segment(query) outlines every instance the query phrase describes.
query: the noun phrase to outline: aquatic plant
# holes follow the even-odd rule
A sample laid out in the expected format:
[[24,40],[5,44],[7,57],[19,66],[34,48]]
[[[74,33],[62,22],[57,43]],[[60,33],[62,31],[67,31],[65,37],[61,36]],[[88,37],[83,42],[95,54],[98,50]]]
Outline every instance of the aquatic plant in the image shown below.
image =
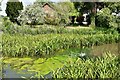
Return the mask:
[[62,68],[60,68],[53,72],[53,78],[58,79],[58,78],[67,79],[65,80],[70,79],[86,78],[98,78],[96,79],[102,78],[106,78],[119,79],[120,74],[118,73],[120,73],[119,68],[120,70],[120,64],[118,63],[120,63],[119,59],[120,61],[120,56],[116,56],[112,54],[108,53],[102,56],[103,57],[91,58],[86,59],[88,60],[83,60],[80,58],[79,58],[75,61],[71,60],[71,61],[66,63],[66,65]]
[[70,34],[72,35],[68,34],[47,34],[32,36],[34,35],[15,35],[3,34],[2,39],[2,50],[3,56],[18,57],[24,57],[28,56],[33,57],[33,56],[40,57],[45,57],[47,55],[52,55],[56,53],[58,51],[62,49],[66,49],[78,47],[80,48],[85,47],[89,47],[94,45],[98,45],[113,43],[118,42],[118,38],[119,34],[117,33],[113,34],[102,34],[90,35],[86,35]]

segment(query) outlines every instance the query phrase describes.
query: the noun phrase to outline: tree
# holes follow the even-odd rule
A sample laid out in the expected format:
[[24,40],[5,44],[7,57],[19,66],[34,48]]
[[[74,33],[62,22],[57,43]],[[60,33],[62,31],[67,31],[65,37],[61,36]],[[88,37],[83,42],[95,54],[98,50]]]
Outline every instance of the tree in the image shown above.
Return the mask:
[[1,7],[1,3],[0,6],[0,11],[2,11]]
[[[54,3],[50,2],[47,4],[52,5],[50,6],[54,8],[54,11],[51,13],[45,13],[43,7],[43,3],[39,2],[35,2],[34,4],[26,7],[26,8],[22,13],[21,11],[19,18],[18,16],[18,21],[22,24],[30,23],[29,24],[31,25],[44,24],[44,23],[54,25],[61,25],[59,24],[63,25],[68,23],[69,19],[69,13],[70,13],[72,12],[74,8],[72,7],[74,7],[73,4],[69,3],[70,2],[60,3]],[[52,17],[51,15],[52,13]]]
[[93,9],[94,5],[94,3],[92,2],[73,2],[75,9],[81,14],[86,11],[89,11]]
[[66,24],[70,22],[69,17],[72,16],[77,16],[78,14],[76,9],[75,8],[73,3],[71,2],[61,2],[56,4],[58,5],[55,7],[58,7],[58,10],[55,12],[58,12],[61,16],[60,17],[61,19],[60,24],[63,23],[61,24]]
[[109,8],[112,12],[118,12],[120,9],[120,1],[118,2],[104,2],[104,5]]
[[102,9],[101,10],[101,11],[97,13],[96,20],[95,19],[96,25],[96,26],[100,27],[109,28],[117,28],[118,27],[116,21],[116,16],[111,15],[111,10],[108,8],[104,8]]
[[1,6],[1,4],[2,0],[0,0],[0,11],[2,11]]
[[12,22],[17,22],[17,18],[19,15],[19,11],[22,10],[23,10],[23,6],[22,2],[19,2],[19,0],[9,0],[6,5],[6,10],[5,10],[7,15]]
[[35,3],[32,5],[26,7],[25,10],[21,12],[19,17],[17,18],[18,22],[22,25],[27,24],[34,25],[39,24],[43,24],[44,22],[44,13],[42,8],[42,4],[40,3],[36,3],[38,2]]

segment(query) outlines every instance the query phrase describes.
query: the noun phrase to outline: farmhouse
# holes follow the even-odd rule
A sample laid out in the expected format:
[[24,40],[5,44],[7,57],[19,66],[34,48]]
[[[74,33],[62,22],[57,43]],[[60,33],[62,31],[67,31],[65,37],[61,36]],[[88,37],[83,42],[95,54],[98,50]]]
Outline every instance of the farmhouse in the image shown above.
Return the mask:
[[[62,11],[59,7],[55,6],[55,4],[50,3],[52,4],[48,3],[44,3],[43,6],[42,6],[45,13],[46,14],[48,14],[46,15],[53,18],[57,10],[58,11],[60,12],[61,11]],[[80,26],[82,22],[84,23],[89,20],[88,18],[88,14],[86,15],[82,14],[84,15],[82,17],[84,18],[77,17],[77,16],[69,16],[72,24],[74,24],[74,20],[75,22],[76,20],[79,24]],[[87,22],[88,25],[91,24]],[[76,17],[76,19],[75,21],[75,17]],[[56,13],[59,14],[58,12]],[[78,18],[79,18],[79,19],[78,20]]]
[[52,7],[54,6],[52,6],[48,3],[44,3],[42,7],[43,7],[43,9],[46,14],[50,14],[50,16],[54,16],[55,9]]

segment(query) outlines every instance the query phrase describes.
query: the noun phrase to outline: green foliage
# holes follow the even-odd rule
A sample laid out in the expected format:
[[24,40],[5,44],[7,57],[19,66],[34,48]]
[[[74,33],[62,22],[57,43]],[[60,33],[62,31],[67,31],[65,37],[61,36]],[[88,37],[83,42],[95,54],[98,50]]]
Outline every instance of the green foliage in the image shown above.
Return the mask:
[[[73,3],[71,2],[59,2],[57,5],[59,10],[56,11],[61,11],[61,12],[64,17],[68,16],[66,17],[72,16],[77,16],[78,14],[75,8]],[[66,18],[66,19],[67,19],[68,18]]]
[[99,12],[97,14],[95,22],[96,20],[96,26],[100,27],[109,28],[117,28],[118,26],[116,22],[116,17],[112,15],[111,14],[111,10],[108,8],[104,8]]
[[88,35],[99,34],[103,33],[101,34],[116,33],[117,33],[117,31],[112,29],[106,29],[102,28],[104,29],[100,28],[93,29],[91,28],[85,29],[79,28],[81,29],[69,29],[65,28],[62,26],[47,25],[43,25],[33,26],[37,28],[31,28],[31,27],[27,25],[21,26],[16,25],[18,24],[13,24],[13,23],[9,21],[7,17],[4,17],[3,20],[2,26],[0,28],[4,33],[15,34],[22,34],[23,35],[28,34],[32,35],[43,34],[52,34],[50,33],[59,34],[63,34],[68,33],[69,34],[73,34]]
[[119,68],[120,70],[120,63],[119,65],[120,56],[116,56],[112,54],[108,53],[104,55],[102,56],[104,57],[98,57],[94,59],[95,58],[88,58],[87,60],[83,60],[79,58],[75,61],[72,60],[66,63],[66,65],[62,68],[60,68],[53,72],[53,76],[55,79],[62,78],[67,80],[71,79],[86,78],[98,78],[96,79],[103,78],[110,78],[119,79],[120,74],[118,73],[120,73]]
[[99,45],[107,43],[111,43],[118,42],[118,38],[119,34],[117,33],[111,34],[112,33],[108,34],[102,34],[90,35],[86,35],[70,34],[72,35],[66,34],[50,34],[31,36],[33,35],[15,35],[3,34],[2,43],[2,50],[3,56],[21,57],[29,56],[33,57],[32,56],[42,57],[46,55],[52,55],[56,53],[56,51],[58,51],[62,49],[67,49],[75,47],[79,47],[79,48],[92,46],[95,45]]
[[2,22],[2,26],[0,27],[2,31],[6,32],[4,33],[8,33],[12,34],[16,32],[16,31],[14,27],[18,25],[14,25],[8,18],[9,17],[4,17]]
[[118,17],[117,20],[118,25],[118,29],[117,29],[120,34],[120,17]]
[[34,3],[34,4],[26,7],[25,10],[20,13],[20,15],[17,19],[20,24],[29,24],[33,25],[38,24],[43,24],[44,22],[44,13],[42,8],[42,4],[40,3]]
[[50,15],[52,14],[47,13],[45,15],[44,20],[46,24],[55,25],[59,25],[61,20],[61,18],[62,17],[58,16],[57,12],[54,11],[53,13],[52,11],[53,15],[52,13],[53,16]]
[[70,14],[75,15],[71,13],[75,13],[76,12],[72,3],[68,2],[56,3],[48,2],[48,6],[49,4],[53,9],[53,11],[46,13],[45,12],[43,9],[42,4],[43,6],[44,2],[38,2],[40,1],[36,2],[32,5],[28,6],[25,10],[25,11],[22,12],[18,19],[18,20],[21,24],[25,24],[29,22],[31,23],[29,24],[45,24],[43,23],[54,25],[63,25],[67,23],[69,23],[70,19],[69,21],[69,16]]
[[12,23],[8,22],[4,22],[6,23],[3,25],[9,25],[9,23],[11,26],[5,27],[3,26],[1,29],[4,33],[15,34],[20,34],[24,35],[27,34],[31,35],[46,34],[67,34],[65,33],[69,34],[73,34],[86,35],[101,34],[116,33],[117,33],[117,31],[108,29],[109,30],[105,29],[67,29],[61,26],[46,25],[43,25],[37,28],[32,28],[28,26],[19,26],[15,24],[14,25],[11,25]]
[[76,10],[81,13],[82,13],[87,10],[92,10],[93,6],[94,8],[94,3],[90,2],[73,2],[74,5]]
[[65,24],[70,23],[69,15],[70,16],[77,16],[78,14],[77,10],[75,8],[73,3],[71,2],[61,2],[57,3],[55,7],[56,7],[56,10],[59,15],[60,13],[60,16],[61,20],[59,24]]
[[104,5],[109,8],[112,12],[119,11],[120,9],[120,1],[118,2],[104,2]]
[[5,12],[6,10],[6,13],[9,18],[12,22],[16,22],[17,18],[19,15],[19,11],[22,10],[23,10],[23,6],[22,2],[19,2],[19,0],[9,0],[6,5],[7,6]]
[[0,4],[0,11],[2,11],[1,6],[1,1]]

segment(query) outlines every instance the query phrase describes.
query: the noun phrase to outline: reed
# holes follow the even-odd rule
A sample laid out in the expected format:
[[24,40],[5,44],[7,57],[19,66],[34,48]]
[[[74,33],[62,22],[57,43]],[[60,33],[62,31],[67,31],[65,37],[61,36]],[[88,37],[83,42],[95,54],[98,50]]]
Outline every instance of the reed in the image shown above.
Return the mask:
[[24,57],[29,56],[33,57],[34,56],[43,57],[47,55],[52,55],[58,53],[56,52],[62,49],[67,49],[75,47],[77,48],[78,46],[78,48],[94,46],[95,45],[99,45],[113,43],[118,42],[118,38],[119,34],[103,34],[87,35],[71,34],[72,35],[68,34],[51,34],[35,35],[36,36],[30,35],[17,35],[3,34],[2,39],[2,50],[3,56],[18,57]]
[[120,63],[119,65],[120,55],[119,57],[109,53],[106,54],[101,57],[98,57],[94,59],[92,58],[88,58],[87,60],[83,60],[79,58],[77,60],[73,61],[74,60],[65,63],[67,64],[62,68],[60,68],[55,71],[53,71],[53,76],[55,79],[62,78],[67,80],[70,79],[88,78],[92,78],[96,79],[94,78],[98,79],[103,78],[120,79],[119,75],[120,76],[119,72],[120,74]]

